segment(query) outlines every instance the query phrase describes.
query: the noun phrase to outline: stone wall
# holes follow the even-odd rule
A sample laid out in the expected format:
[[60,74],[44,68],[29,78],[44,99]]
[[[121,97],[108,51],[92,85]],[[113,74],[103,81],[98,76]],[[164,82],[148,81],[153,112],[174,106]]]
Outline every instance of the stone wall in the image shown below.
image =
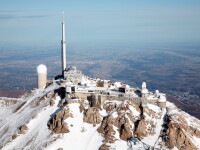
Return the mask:
[[83,99],[84,101],[84,99],[97,101],[101,103],[103,103],[107,100],[114,100],[121,101],[128,100],[132,103],[138,105],[139,105],[143,102],[145,101],[145,102],[156,105],[163,108],[166,106],[166,103],[159,103],[155,100],[148,100],[148,101],[140,97],[120,97],[109,95],[96,94],[90,93],[80,93],[82,92],[78,93],[80,92],[76,93],[78,99]]

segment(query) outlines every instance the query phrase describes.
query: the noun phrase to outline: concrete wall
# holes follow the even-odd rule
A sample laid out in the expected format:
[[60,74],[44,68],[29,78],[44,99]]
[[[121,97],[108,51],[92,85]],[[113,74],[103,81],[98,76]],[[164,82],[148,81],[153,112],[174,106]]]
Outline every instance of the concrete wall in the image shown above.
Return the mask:
[[38,73],[38,81],[37,79],[38,83],[38,89],[44,89],[46,87],[47,77],[47,73]]

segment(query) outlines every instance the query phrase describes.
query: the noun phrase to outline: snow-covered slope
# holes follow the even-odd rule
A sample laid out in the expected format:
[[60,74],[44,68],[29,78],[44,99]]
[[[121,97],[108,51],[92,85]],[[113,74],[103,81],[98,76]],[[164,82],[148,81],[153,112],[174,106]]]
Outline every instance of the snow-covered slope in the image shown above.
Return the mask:
[[106,101],[103,104],[95,106],[87,100],[80,100],[80,99],[65,101],[61,99],[62,88],[60,88],[58,84],[54,83],[44,90],[33,90],[23,97],[18,99],[0,98],[0,149],[6,150],[19,149],[39,149],[54,150],[58,149],[71,150],[110,150],[145,149],[153,148],[162,149],[200,149],[200,121],[177,108],[174,104],[167,102],[167,107],[163,109],[153,104],[148,104],[144,107],[133,104],[127,100],[121,101],[114,100]]

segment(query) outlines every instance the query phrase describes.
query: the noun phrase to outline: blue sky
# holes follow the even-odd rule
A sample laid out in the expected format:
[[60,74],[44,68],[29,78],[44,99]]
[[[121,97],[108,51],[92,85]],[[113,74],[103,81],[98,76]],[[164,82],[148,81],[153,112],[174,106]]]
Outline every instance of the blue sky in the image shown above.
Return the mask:
[[23,46],[56,46],[60,44],[61,36],[61,12],[64,11],[65,15],[67,43],[71,45],[72,47],[76,45],[99,45],[127,45],[131,46],[138,45],[146,45],[150,44],[154,45],[165,44],[175,44],[192,45],[200,43],[200,0],[103,0],[99,1],[91,0],[33,0],[2,0],[0,3],[0,46],[6,47],[10,45]]

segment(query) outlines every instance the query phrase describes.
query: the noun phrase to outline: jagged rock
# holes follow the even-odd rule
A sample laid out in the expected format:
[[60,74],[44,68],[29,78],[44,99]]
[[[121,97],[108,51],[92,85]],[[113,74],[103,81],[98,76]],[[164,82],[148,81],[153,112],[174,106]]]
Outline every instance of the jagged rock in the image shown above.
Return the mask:
[[46,97],[44,96],[39,100],[44,101],[45,101]]
[[141,122],[140,120],[135,131],[135,134],[140,138],[142,138],[146,136],[147,134],[146,128],[147,129],[146,125],[145,120],[141,120]]
[[46,94],[46,98],[48,98],[52,97],[53,93],[53,91],[50,91],[50,92]]
[[104,130],[104,138],[105,138],[103,142],[110,143],[114,143],[116,141],[115,137],[116,131],[114,130],[113,125],[107,125]]
[[109,150],[109,147],[111,146],[105,145],[107,144],[102,144],[98,150]]
[[121,139],[126,141],[132,137],[133,135],[132,129],[130,124],[129,123],[125,123],[121,128],[121,136],[120,137]]
[[108,114],[110,112],[113,111],[113,109],[115,109],[117,105],[116,103],[109,102],[103,105],[103,109],[105,109]]
[[79,107],[80,111],[81,113],[85,108],[81,103]]
[[24,134],[27,129],[28,131],[28,127],[25,125],[24,125],[19,128],[19,132],[17,133],[21,134]]
[[102,117],[98,110],[99,109],[93,108],[89,108],[84,115],[83,121],[94,125],[101,123]]
[[15,134],[13,136],[12,134],[12,139],[18,138],[16,137],[19,135]]
[[70,132],[69,130],[66,122],[64,122],[65,119],[69,117],[72,117],[72,115],[69,110],[70,109],[63,108],[62,110],[57,113],[54,117],[49,120],[48,125],[49,129],[53,131],[55,133],[66,133]]
[[113,125],[111,124],[106,124],[105,123],[101,124],[101,125],[98,129],[97,131],[103,135],[104,137],[104,141],[102,142],[110,143],[114,143],[116,139],[115,140],[115,136],[114,136],[116,132],[115,131],[113,128]]
[[91,102],[91,107],[95,107],[101,110],[102,110],[101,105],[101,104],[98,100],[94,100],[92,101]]
[[178,149],[185,150],[196,150],[196,148],[189,138],[186,135],[182,129],[179,124],[173,123],[170,122],[168,125],[168,129],[167,131],[168,137],[167,141],[166,141],[169,147],[170,148],[177,147]]
[[[104,119],[101,125],[98,129],[98,132],[103,134],[105,138],[107,138],[106,133],[107,135],[106,130],[109,125],[113,125],[117,128],[121,139],[126,141],[133,136],[133,128],[131,124],[133,124],[135,119],[131,119],[134,117],[130,114],[130,112],[128,104],[121,106],[116,110],[115,114],[117,114],[118,115],[114,117],[113,115],[108,116],[105,118]],[[105,109],[111,108],[114,109],[116,108],[116,104],[110,103],[109,105],[107,102],[107,106],[104,106]],[[129,115],[129,116],[127,115],[128,113]],[[108,135],[110,135],[109,133]]]
[[52,106],[56,103],[55,102],[54,100],[50,100],[50,106]]
[[56,99],[57,96],[59,96],[58,93],[55,93],[53,97],[53,99]]
[[104,81],[99,80],[97,83],[97,87],[104,87]]
[[190,126],[190,128],[195,135],[196,137],[200,138],[200,131],[199,130],[194,128]]
[[58,107],[62,107],[63,105],[62,101],[61,103],[60,101],[57,106]]

